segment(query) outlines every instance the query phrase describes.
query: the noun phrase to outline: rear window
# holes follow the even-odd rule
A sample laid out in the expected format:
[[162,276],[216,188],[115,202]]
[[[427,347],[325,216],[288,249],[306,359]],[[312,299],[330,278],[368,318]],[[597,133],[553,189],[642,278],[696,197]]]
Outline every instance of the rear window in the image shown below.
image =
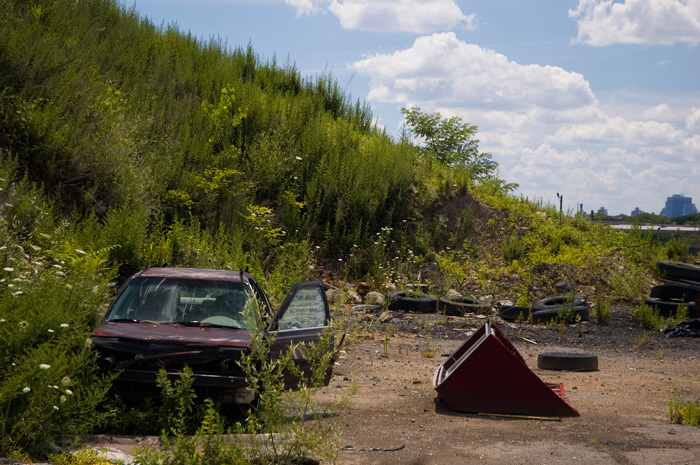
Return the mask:
[[245,284],[237,282],[179,278],[145,277],[137,277],[130,282],[115,302],[107,318],[108,321],[125,320],[151,321],[157,323],[200,323],[241,328],[248,328],[246,316],[250,292]]

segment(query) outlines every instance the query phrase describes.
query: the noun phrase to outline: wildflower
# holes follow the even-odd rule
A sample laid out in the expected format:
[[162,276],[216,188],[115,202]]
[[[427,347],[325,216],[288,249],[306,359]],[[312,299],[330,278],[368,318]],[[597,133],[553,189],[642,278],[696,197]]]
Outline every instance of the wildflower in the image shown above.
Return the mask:
[[65,285],[66,289],[71,290],[72,290],[72,286],[73,287],[71,284],[67,284]]
[[64,376],[64,377],[61,382],[61,383],[63,386],[67,386],[71,384],[71,380],[68,376]]
[[66,388],[65,393],[69,395],[73,395],[73,391],[69,389],[67,389]]
[[302,159],[302,157],[298,156],[294,157],[297,159],[295,160],[301,161]]
[[60,324],[61,329],[62,328],[66,328],[69,327],[69,324],[63,323],[64,324]]
[[29,325],[30,324],[26,321],[22,321],[18,323],[18,324],[21,330],[22,330],[26,329]]
[[75,252],[81,255],[87,255],[87,252],[84,251],[80,249],[75,249]]
[[28,387],[24,387],[22,391],[23,393],[27,393],[31,391],[31,388],[27,386]]
[[10,267],[9,267],[2,268],[6,271],[9,272],[13,272],[14,270],[15,269]]
[[0,319],[0,323],[3,323],[7,321],[4,319]]
[[48,329],[47,332],[52,333],[54,333],[54,330],[52,329]]
[[39,367],[40,369],[45,370],[46,370],[50,368],[50,365],[46,364],[40,364]]
[[61,395],[59,399],[61,403],[65,403],[67,401],[67,397],[65,395]]
[[54,404],[53,408],[58,411],[59,410],[61,409],[57,406],[55,405]]
[[12,294],[15,298],[16,297],[23,294],[25,293],[22,291],[17,291]]
[[54,264],[53,267],[59,270],[63,269],[62,268],[59,264]]

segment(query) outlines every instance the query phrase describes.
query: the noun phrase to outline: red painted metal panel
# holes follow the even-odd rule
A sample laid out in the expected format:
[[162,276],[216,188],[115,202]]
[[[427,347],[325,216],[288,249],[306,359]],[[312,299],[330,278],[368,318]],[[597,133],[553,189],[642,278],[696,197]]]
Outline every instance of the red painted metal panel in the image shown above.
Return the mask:
[[518,351],[499,329],[487,321],[438,367],[434,375],[433,386],[446,404],[454,410],[463,412],[545,416],[579,416],[578,411],[571,407],[563,397],[563,387],[559,384],[548,384],[542,381],[528,366]]

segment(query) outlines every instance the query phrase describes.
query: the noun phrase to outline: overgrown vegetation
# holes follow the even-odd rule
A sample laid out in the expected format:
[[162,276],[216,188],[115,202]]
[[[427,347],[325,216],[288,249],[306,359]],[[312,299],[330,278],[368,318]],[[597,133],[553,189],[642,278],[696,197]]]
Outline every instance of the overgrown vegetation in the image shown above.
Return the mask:
[[[120,407],[103,403],[111,379],[98,377],[86,340],[116,288],[127,276],[150,265],[248,269],[264,282],[274,303],[279,303],[292,283],[323,275],[329,279],[364,280],[375,290],[419,284],[438,294],[453,290],[466,295],[489,295],[527,305],[562,281],[570,282],[574,292],[598,296],[595,315],[601,324],[610,319],[613,302],[635,300],[647,294],[657,259],[691,259],[694,252],[679,239],[667,241],[638,228],[624,234],[537,201],[511,195],[514,186],[499,178],[492,154],[479,153],[475,126],[415,109],[406,110],[407,130],[397,141],[374,125],[369,105],[351,99],[328,74],[303,78],[292,62],[260,61],[252,46],[231,49],[218,41],[203,42],[170,26],[156,26],[113,0],[0,0],[0,413],[0,455],[44,457],[58,435],[91,432],[108,424],[126,431],[138,423],[174,434],[167,450],[182,463],[195,463],[196,450],[204,450],[209,463],[238,463],[231,457],[240,451],[222,446],[224,426],[213,405],[206,404],[193,424],[183,424],[183,415],[166,416],[154,406],[116,422]],[[323,406],[314,404],[315,381],[302,387],[295,402],[274,387],[277,365],[251,371],[266,388],[255,418],[234,431],[284,433],[298,442],[264,443],[266,461],[285,461],[310,453],[332,460],[334,433]],[[181,385],[164,386],[170,413],[188,408],[186,374]],[[669,322],[640,309],[637,318],[650,329]],[[144,460],[171,460],[144,452]]]

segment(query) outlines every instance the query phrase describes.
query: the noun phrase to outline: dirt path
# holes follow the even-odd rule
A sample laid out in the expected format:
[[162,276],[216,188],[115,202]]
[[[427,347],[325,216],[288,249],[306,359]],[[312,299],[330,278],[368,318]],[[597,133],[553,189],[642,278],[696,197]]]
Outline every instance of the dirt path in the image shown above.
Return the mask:
[[[568,401],[582,416],[554,421],[507,419],[455,413],[436,401],[436,393],[432,387],[432,376],[439,364],[467,338],[469,323],[462,328],[463,337],[428,338],[420,330],[388,337],[385,352],[383,332],[375,332],[375,338],[349,347],[336,369],[337,377],[325,392],[330,395],[354,382],[359,386],[350,411],[341,422],[343,443],[358,449],[402,449],[394,451],[340,451],[339,464],[382,464],[386,463],[417,464],[473,463],[502,465],[559,463],[648,465],[655,464],[700,464],[700,428],[670,424],[667,415],[671,393],[675,389],[680,399],[696,401],[700,396],[700,339],[670,340],[629,327],[623,337],[615,331],[604,334],[604,330],[589,333],[584,337],[559,337],[562,342],[532,344],[516,336],[517,329],[500,324],[529,366],[543,381],[563,383]],[[581,351],[599,355],[599,371],[578,373],[541,370],[537,368],[537,353],[552,351]],[[558,330],[553,328],[526,329],[531,340],[556,338]],[[617,317],[616,327],[627,323],[623,314]],[[429,358],[427,348],[434,349],[434,358]]]

